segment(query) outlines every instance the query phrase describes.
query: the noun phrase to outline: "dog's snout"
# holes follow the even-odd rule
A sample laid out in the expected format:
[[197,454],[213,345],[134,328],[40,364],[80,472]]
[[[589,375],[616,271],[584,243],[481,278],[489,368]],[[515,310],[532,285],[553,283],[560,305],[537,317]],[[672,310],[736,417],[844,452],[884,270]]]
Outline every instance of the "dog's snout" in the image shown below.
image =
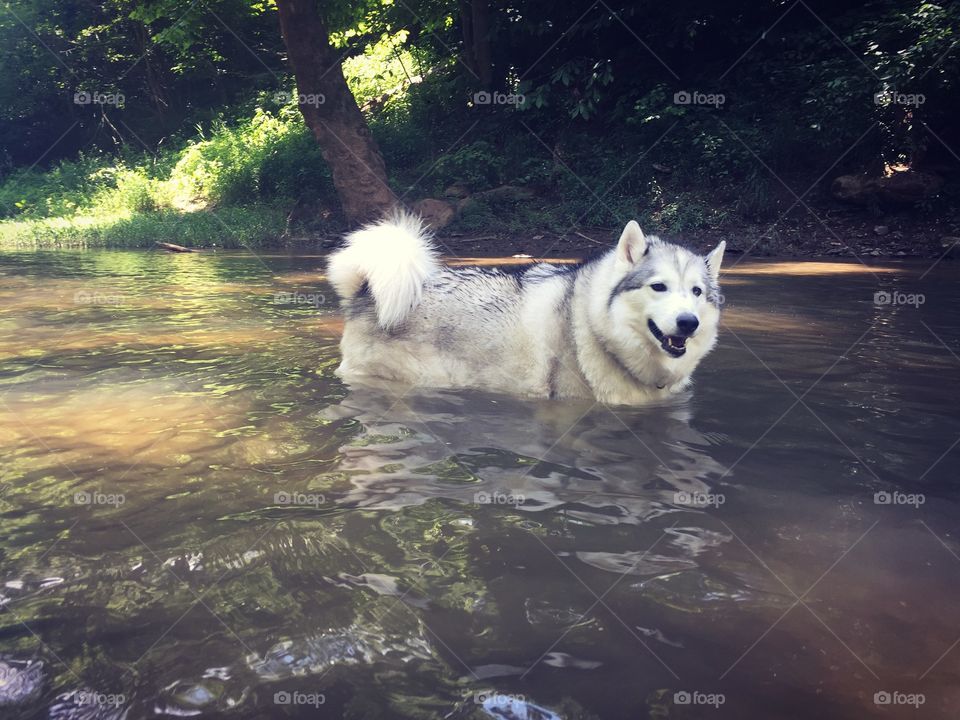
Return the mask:
[[699,321],[697,317],[690,313],[682,313],[676,318],[676,323],[679,333],[685,336],[689,336],[695,332],[699,325]]

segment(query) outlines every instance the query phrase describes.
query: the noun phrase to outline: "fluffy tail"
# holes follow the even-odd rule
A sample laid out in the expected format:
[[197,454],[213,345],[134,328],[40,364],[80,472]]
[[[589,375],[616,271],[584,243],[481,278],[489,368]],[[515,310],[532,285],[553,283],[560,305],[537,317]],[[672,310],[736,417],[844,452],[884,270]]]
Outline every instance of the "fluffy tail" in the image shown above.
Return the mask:
[[332,255],[328,264],[327,278],[343,301],[355,297],[366,284],[374,300],[379,326],[389,330],[404,321],[421,300],[424,281],[440,267],[429,234],[418,216],[398,211],[390,217],[349,234],[344,247]]

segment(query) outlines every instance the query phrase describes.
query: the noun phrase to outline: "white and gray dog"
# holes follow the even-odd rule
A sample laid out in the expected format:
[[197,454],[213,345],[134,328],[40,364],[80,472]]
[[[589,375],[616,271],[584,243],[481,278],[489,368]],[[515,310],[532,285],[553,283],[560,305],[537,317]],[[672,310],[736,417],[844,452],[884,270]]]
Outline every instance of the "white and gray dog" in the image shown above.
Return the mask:
[[591,260],[573,265],[534,264],[517,270],[445,267],[440,261],[429,236],[416,216],[402,213],[352,233],[329,261],[328,278],[342,300],[345,317],[340,375],[350,383],[374,376],[427,387],[472,388],[549,398],[592,397],[606,404],[639,404],[662,399],[687,387],[696,365],[716,344],[720,309],[718,279],[725,242],[704,257],[644,233],[635,221],[628,222],[615,248]]

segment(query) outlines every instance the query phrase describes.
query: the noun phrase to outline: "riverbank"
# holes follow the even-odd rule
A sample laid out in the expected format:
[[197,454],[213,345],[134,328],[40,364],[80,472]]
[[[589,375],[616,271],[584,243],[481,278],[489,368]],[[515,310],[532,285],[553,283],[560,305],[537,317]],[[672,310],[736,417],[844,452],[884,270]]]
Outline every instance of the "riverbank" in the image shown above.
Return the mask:
[[[795,219],[789,218],[779,223],[728,222],[718,227],[706,227],[674,233],[661,231],[662,237],[705,251],[726,240],[728,253],[757,257],[920,258],[960,255],[960,224],[939,220],[920,220],[906,216],[876,219],[860,213],[852,213]],[[527,254],[536,257],[577,255],[608,247],[617,240],[621,228],[586,227],[559,233],[539,229],[518,235],[477,235],[456,230],[438,235],[438,241],[448,253],[462,256]],[[656,233],[658,229],[644,227],[647,232]]]
[[[336,220],[291,225],[289,211],[277,203],[182,212],[167,210],[0,221],[0,250],[107,248],[151,248],[161,241],[201,249],[283,249],[324,250],[337,246],[346,228]],[[861,211],[828,210],[766,223],[729,220],[718,225],[671,232],[646,225],[647,232],[660,232],[662,236],[705,251],[725,239],[730,253],[761,257],[931,257],[960,254],[960,224],[941,220],[919,219],[911,214],[877,216]],[[560,229],[532,225],[527,230],[501,222],[484,228],[456,221],[437,234],[437,242],[445,253],[458,256],[527,254],[534,257],[582,255],[610,246],[621,228],[592,226]]]
[[139,248],[152,247],[158,242],[167,242],[197,248],[279,247],[284,245],[283,235],[286,213],[280,206],[264,204],[247,207],[229,207],[211,211],[180,212],[172,210],[91,214],[23,220],[0,221],[0,250],[102,248]]
[[[807,167],[773,175],[742,172],[718,184],[720,170],[683,165],[678,155],[670,168],[654,160],[625,162],[616,142],[548,149],[532,137],[507,133],[519,146],[511,151],[480,140],[460,149],[441,142],[437,147],[411,148],[398,132],[410,122],[381,117],[370,119],[391,172],[390,187],[408,205],[427,197],[452,220],[437,235],[445,251],[458,255],[579,254],[610,245],[627,219],[636,218],[645,230],[704,249],[726,239],[730,252],[754,256],[849,257],[940,257],[960,235],[960,196],[955,177],[948,175],[941,190],[923,201],[882,207],[839,201],[831,190],[833,179]],[[15,170],[0,178],[0,249],[145,248],[162,241],[195,248],[244,249],[323,249],[335,246],[346,230],[327,165],[295,106],[273,107],[266,103],[230,122],[216,122],[186,137],[172,140],[156,155],[125,147],[117,154],[97,153],[61,161],[50,167]],[[789,188],[810,188],[800,202]]]

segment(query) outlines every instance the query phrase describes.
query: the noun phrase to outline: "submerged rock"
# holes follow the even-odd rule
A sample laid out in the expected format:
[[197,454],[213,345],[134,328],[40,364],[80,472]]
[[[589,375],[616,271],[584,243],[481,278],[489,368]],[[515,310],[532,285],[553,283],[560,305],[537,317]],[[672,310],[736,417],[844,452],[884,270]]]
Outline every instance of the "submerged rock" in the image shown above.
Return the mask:
[[945,236],[940,239],[941,246],[946,257],[955,258],[960,256],[960,237]]
[[59,695],[49,709],[48,720],[125,720],[129,709],[126,705],[126,698],[122,695],[101,693],[88,688],[84,688]]
[[[179,717],[190,717],[226,711],[243,703],[247,695],[247,688],[233,687],[231,692],[226,682],[216,677],[212,677],[208,675],[198,682],[178,681],[165,688],[160,699],[154,707],[157,714]],[[224,673],[224,677],[229,677],[229,673]]]
[[548,709],[529,702],[517,696],[493,694],[491,693],[482,699],[481,707],[488,716],[502,720],[561,720],[560,716]]
[[247,657],[247,667],[263,680],[274,681],[323,673],[329,667],[335,665],[370,664],[391,658],[401,664],[415,658],[427,659],[432,657],[432,649],[423,636],[386,636],[379,630],[373,632],[353,626],[320,634],[282,641],[269,648],[263,657],[251,656]]
[[40,694],[44,680],[43,665],[42,661],[29,660],[25,661],[12,658],[4,655],[0,655],[0,707],[24,703],[36,697]]

